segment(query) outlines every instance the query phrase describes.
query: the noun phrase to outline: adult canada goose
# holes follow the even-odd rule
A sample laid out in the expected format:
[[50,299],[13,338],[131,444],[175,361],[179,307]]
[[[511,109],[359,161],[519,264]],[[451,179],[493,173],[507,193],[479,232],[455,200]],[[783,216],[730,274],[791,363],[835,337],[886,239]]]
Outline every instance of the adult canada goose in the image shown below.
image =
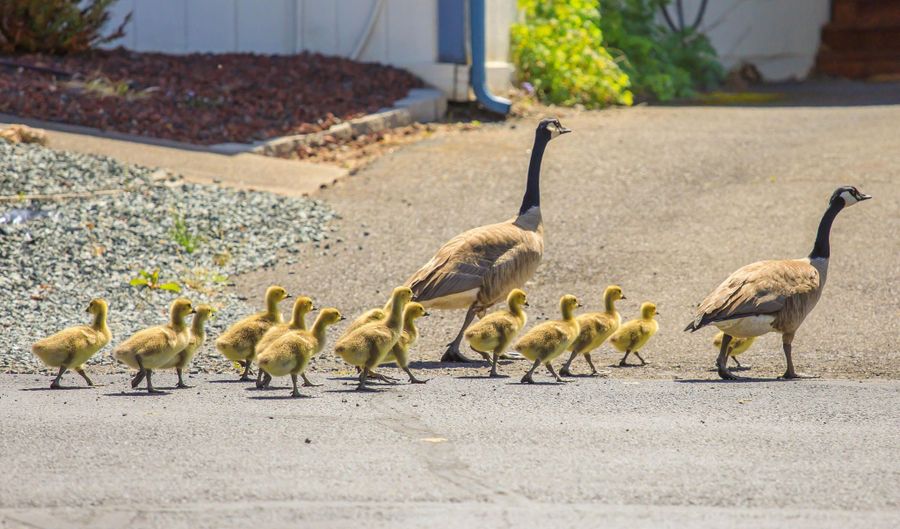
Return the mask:
[[533,275],[541,260],[543,249],[543,230],[540,206],[540,169],[544,150],[551,139],[571,131],[561,125],[558,119],[550,118],[541,121],[537,127],[529,165],[526,189],[518,214],[506,222],[478,227],[459,234],[443,245],[427,263],[405,282],[414,292],[414,300],[428,308],[443,309],[468,309],[464,322],[457,335],[441,358],[445,362],[467,362],[472,361],[460,353],[459,346],[465,331],[476,315],[482,316],[488,308],[505,298],[512,289],[522,287]]
[[732,337],[745,338],[755,337],[774,331],[782,334],[783,349],[787,366],[783,379],[804,378],[796,373],[792,360],[792,342],[797,330],[816,304],[824,287],[830,254],[829,236],[833,221],[841,209],[872,198],[849,185],[835,190],[819,225],[814,246],[808,257],[802,259],[761,261],[744,266],[733,273],[699,304],[694,320],[684,330],[693,332],[709,324],[713,324],[725,333],[717,360],[718,375],[724,379],[739,379],[727,367],[727,351]]

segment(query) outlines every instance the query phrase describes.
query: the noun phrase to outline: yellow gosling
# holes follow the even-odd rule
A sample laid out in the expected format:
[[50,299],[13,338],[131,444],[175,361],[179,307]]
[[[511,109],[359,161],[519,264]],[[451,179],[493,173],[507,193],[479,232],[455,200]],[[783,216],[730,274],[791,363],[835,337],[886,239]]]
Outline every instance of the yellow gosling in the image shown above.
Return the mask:
[[[737,357],[739,355],[748,350],[754,342],[756,337],[742,338],[733,337],[728,344],[726,353],[728,357],[732,358],[738,368],[743,368]],[[721,349],[722,341],[724,337],[724,332],[720,332],[715,336],[713,344],[718,352]]]
[[333,308],[327,308],[322,310],[315,322],[311,331],[291,330],[276,340],[259,354],[257,361],[260,369],[265,371],[270,377],[290,375],[292,382],[292,397],[301,397],[297,387],[297,376],[302,375],[305,387],[315,385],[308,381],[305,372],[311,358],[320,352],[325,344],[327,327],[334,324],[343,319],[339,311]]
[[366,324],[338,340],[335,347],[335,353],[349,364],[360,368],[359,384],[357,390],[367,390],[367,379],[372,369],[379,365],[388,352],[395,346],[401,335],[403,324],[403,312],[412,295],[411,289],[407,287],[396,287],[393,292],[391,300],[391,310],[386,319]]
[[281,311],[278,306],[281,301],[290,297],[284,288],[277,286],[270,286],[267,290],[265,298],[266,304],[266,310],[243,319],[233,325],[216,340],[216,348],[228,359],[243,365],[244,370],[239,380],[243,381],[250,380],[250,367],[255,355],[255,348],[257,343],[272,326],[283,322]]
[[523,307],[528,306],[526,293],[520,289],[513,289],[507,296],[508,309],[502,309],[489,314],[477,322],[468,327],[464,335],[471,348],[486,357],[491,363],[490,377],[500,377],[497,371],[498,360],[526,324],[527,317]]
[[642,366],[647,364],[638,352],[658,330],[658,324],[654,318],[658,314],[655,303],[644,302],[641,307],[641,317],[624,323],[619,328],[609,339],[611,344],[617,349],[625,353],[618,366],[628,366],[626,360],[632,352],[638,357]]
[[[287,323],[282,323],[276,324],[269,328],[255,346],[255,355],[256,357],[277,339],[283,336],[290,331],[307,330],[306,319],[306,315],[315,309],[311,298],[304,296],[299,296],[294,302],[291,321]],[[263,370],[259,370],[257,374],[256,384],[257,388],[267,387],[271,379]]]
[[404,316],[403,330],[397,343],[385,357],[381,363],[387,363],[394,362],[408,375],[410,383],[417,384],[423,384],[428,380],[416,378],[411,372],[409,368],[409,349],[414,345],[418,338],[418,330],[414,320],[429,315],[422,304],[411,302],[405,307]]
[[146,376],[148,393],[157,393],[152,384],[152,371],[168,364],[171,359],[188,345],[190,334],[184,320],[188,315],[195,312],[189,300],[180,297],[172,303],[170,310],[170,320],[168,324],[144,329],[134,334],[114,349],[112,353],[117,360],[139,371],[130,382],[135,389]]
[[578,336],[569,348],[571,354],[559,374],[566,376],[573,376],[570,370],[573,360],[579,355],[583,355],[591,369],[590,377],[600,375],[591,358],[591,352],[604,343],[618,328],[621,323],[621,316],[615,307],[615,300],[626,299],[621,288],[615,284],[606,288],[604,292],[604,311],[583,314],[577,317],[580,330]]
[[539,365],[544,364],[558,382],[565,382],[556,372],[552,366],[551,362],[570,346],[579,334],[579,324],[574,315],[574,309],[581,306],[574,295],[564,295],[560,301],[560,309],[563,319],[546,322],[538,325],[529,330],[518,342],[515,347],[522,356],[534,362],[532,366],[522,379],[522,383],[534,383],[533,373]]
[[85,362],[98,351],[108,344],[111,339],[111,334],[107,325],[108,303],[103,299],[98,298],[91,301],[85,311],[93,315],[93,321],[91,325],[81,325],[67,328],[32,344],[32,353],[49,367],[59,367],[59,372],[49,387],[53,389],[61,389],[60,380],[64,373],[69,369],[73,369],[84,379],[88,386],[94,385],[82,367]]
[[346,336],[366,324],[385,319],[390,310],[391,304],[390,298],[383,308],[375,308],[368,310],[351,322],[349,326],[344,331],[342,336]]
[[189,338],[187,346],[180,352],[175,355],[164,365],[159,369],[167,369],[174,368],[177,374],[178,380],[175,388],[191,388],[183,381],[183,372],[190,364],[196,353],[204,343],[206,338],[205,324],[215,311],[210,305],[204,304],[200,304],[196,309],[189,332]]

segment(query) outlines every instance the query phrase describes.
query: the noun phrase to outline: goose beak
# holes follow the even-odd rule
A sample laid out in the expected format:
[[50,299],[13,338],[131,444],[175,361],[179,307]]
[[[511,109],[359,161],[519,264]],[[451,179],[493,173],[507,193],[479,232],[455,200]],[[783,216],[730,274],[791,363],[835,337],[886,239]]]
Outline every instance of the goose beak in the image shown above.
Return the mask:
[[870,195],[866,195],[868,194],[861,193],[859,198],[859,202],[860,201],[868,200],[874,198]]
[[572,130],[561,125],[560,124],[557,128],[558,131],[560,135],[565,134],[572,132]]

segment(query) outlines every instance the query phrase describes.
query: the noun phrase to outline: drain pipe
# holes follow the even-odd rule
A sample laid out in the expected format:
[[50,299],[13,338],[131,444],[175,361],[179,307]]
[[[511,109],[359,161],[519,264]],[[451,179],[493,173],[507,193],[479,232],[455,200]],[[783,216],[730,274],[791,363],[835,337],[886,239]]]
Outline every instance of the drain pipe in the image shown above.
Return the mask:
[[472,58],[472,63],[470,71],[470,83],[477,99],[487,110],[501,114],[508,114],[511,107],[511,102],[504,98],[492,94],[487,86],[486,63],[486,11],[485,0],[470,0],[469,10],[470,14],[470,38]]

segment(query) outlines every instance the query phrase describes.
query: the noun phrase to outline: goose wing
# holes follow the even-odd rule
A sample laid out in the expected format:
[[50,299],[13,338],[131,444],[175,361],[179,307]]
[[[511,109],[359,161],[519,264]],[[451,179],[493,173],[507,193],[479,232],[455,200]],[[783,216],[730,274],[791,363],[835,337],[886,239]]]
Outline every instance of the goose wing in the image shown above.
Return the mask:
[[427,301],[486,287],[491,293],[489,302],[493,302],[513,288],[520,286],[531,277],[540,260],[543,248],[541,236],[534,231],[523,229],[510,221],[476,228],[456,236],[439,249],[433,258],[404,283],[412,289],[415,301]]
[[791,298],[811,293],[820,286],[819,271],[805,260],[774,260],[757,262],[745,266],[734,272],[699,304],[694,320],[684,329],[694,331],[710,323],[748,316],[771,314],[779,312]]

